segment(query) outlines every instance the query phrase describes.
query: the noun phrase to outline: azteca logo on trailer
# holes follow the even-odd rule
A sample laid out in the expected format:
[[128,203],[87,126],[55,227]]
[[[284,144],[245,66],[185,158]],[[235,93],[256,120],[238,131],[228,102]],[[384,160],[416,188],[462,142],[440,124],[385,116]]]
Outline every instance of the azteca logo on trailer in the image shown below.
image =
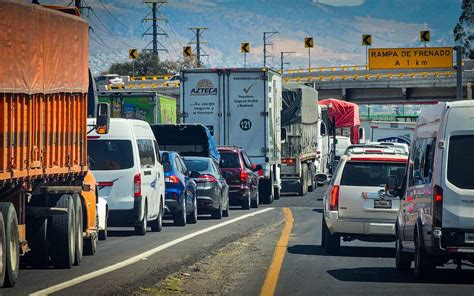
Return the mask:
[[195,88],[191,89],[191,95],[217,95],[217,89],[210,80],[206,79],[201,79],[203,80],[199,80]]

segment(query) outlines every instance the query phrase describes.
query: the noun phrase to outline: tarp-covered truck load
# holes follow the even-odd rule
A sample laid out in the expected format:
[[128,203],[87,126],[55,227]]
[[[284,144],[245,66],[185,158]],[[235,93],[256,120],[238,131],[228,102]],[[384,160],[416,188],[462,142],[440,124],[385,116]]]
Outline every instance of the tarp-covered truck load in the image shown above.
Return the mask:
[[282,156],[281,173],[283,190],[287,192],[297,192],[301,195],[305,195],[308,190],[311,191],[316,187],[315,175],[319,173],[325,173],[325,168],[327,160],[327,134],[323,133],[326,129],[320,125],[324,125],[321,114],[321,109],[318,103],[318,92],[313,88],[297,83],[284,83],[282,94],[283,99],[282,104],[281,120],[282,128]]
[[337,135],[349,136],[353,144],[357,144],[362,139],[364,135],[361,134],[360,127],[359,108],[356,104],[340,100],[334,99],[328,99],[319,101],[320,106],[321,105],[327,106],[329,120],[334,121],[335,118],[335,126],[337,130]]
[[112,108],[111,115],[112,118],[118,118],[137,119],[146,121],[151,124],[173,124],[177,123],[177,103],[175,98],[169,97],[156,92],[140,92],[118,91],[108,91],[98,93],[99,102],[105,102],[110,104]]
[[0,278],[5,278],[3,286],[13,286],[18,278],[20,253],[25,264],[43,268],[52,265],[62,268],[67,268],[80,263],[83,252],[91,254],[95,253],[96,209],[95,184],[88,184],[84,181],[88,168],[86,144],[89,79],[88,56],[88,39],[89,25],[79,17],[79,10],[72,8],[65,9],[68,13],[16,0],[1,0],[0,5],[0,210],[7,230],[3,238],[10,247],[5,249],[7,261],[0,262]]
[[217,145],[231,145],[243,148],[254,164],[261,164],[264,169],[260,182],[261,189],[260,194],[261,200],[270,203],[274,197],[278,198],[281,187],[280,171],[281,155],[281,75],[271,70],[259,68],[257,69],[203,69],[185,70],[180,74],[181,80],[180,112],[182,123],[200,123],[209,128]]

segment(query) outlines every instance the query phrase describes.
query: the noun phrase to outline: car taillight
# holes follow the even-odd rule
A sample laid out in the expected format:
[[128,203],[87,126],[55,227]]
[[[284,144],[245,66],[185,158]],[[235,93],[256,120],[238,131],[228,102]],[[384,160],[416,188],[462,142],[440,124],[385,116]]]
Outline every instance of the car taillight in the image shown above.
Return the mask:
[[443,190],[440,186],[436,185],[433,188],[433,227],[441,227],[442,225],[442,217],[443,197]]
[[214,176],[207,174],[202,174],[204,175],[201,175],[197,178],[193,180],[198,183],[212,183],[217,182],[217,180]]
[[283,164],[291,165],[295,165],[295,159],[293,158],[283,158],[282,161]]
[[331,211],[336,211],[338,210],[339,196],[339,185],[333,185],[331,192],[329,207]]
[[249,173],[246,171],[242,169],[241,168],[240,175],[240,181],[243,182],[247,182],[249,178]]
[[165,177],[165,181],[166,183],[177,184],[180,182],[178,177],[174,175],[170,175],[172,176]]
[[262,169],[263,170],[258,170],[258,175],[259,177],[263,177],[264,175],[264,170]]
[[113,184],[114,182],[109,181],[111,182],[98,182],[97,185],[101,187],[108,187],[113,186]]
[[141,174],[136,174],[134,177],[134,197],[141,197]]

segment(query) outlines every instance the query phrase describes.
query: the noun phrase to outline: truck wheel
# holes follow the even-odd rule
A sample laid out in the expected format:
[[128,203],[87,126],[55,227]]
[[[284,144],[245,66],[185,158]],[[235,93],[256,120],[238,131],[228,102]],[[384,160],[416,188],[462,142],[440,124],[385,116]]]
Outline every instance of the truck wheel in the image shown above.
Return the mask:
[[416,231],[415,236],[415,244],[414,273],[417,280],[423,279],[435,270],[436,266],[432,263],[423,245],[419,234]]
[[396,249],[395,261],[397,270],[403,271],[406,270],[410,269],[411,265],[411,260],[410,255],[403,251],[402,241],[398,230],[398,228],[396,232],[395,251]]
[[67,210],[67,214],[61,215],[53,215],[51,218],[51,243],[52,245],[51,260],[54,266],[58,268],[71,268],[75,260],[75,242],[76,238],[75,229],[75,217],[74,204],[72,196],[66,194],[61,196],[54,206],[58,208],[62,208]]
[[84,255],[86,255],[90,256],[95,254],[96,253],[97,245],[97,239],[98,239],[96,234],[92,234],[87,238],[85,239],[84,244]]
[[43,217],[38,217],[36,218],[27,219],[27,223],[26,227],[28,244],[31,249],[25,256],[30,264],[35,268],[46,268],[49,266],[48,233],[48,222],[47,218]]
[[180,210],[174,214],[173,219],[174,217],[174,224],[177,226],[185,226],[187,221],[186,218],[187,218],[186,211],[186,198],[184,195],[182,202],[182,206]]
[[5,232],[5,228],[2,215],[0,215],[0,288],[4,286],[5,275],[6,271],[6,249]]
[[300,184],[299,195],[302,196],[306,195],[307,193],[308,188],[307,175],[307,169],[308,171],[307,164],[305,163],[303,164],[302,165],[302,171],[300,180]]
[[147,224],[147,216],[148,214],[147,209],[147,205],[145,202],[144,215],[142,221],[138,224],[140,225],[135,226],[135,234],[138,235],[143,236],[146,234],[148,225]]
[[330,254],[335,254],[339,251],[340,245],[340,236],[336,234],[331,234],[326,224],[324,217],[323,218],[322,225],[322,230],[323,240],[322,242],[324,246],[325,253]]
[[160,201],[160,210],[158,215],[156,219],[151,222],[150,225],[152,232],[160,232],[162,229],[163,208]]
[[281,196],[281,192],[279,187],[274,187],[274,200],[279,200]]
[[79,265],[82,260],[83,252],[84,237],[83,236],[83,214],[82,201],[81,197],[77,194],[73,194],[73,198],[75,209],[75,226],[74,230],[75,236],[75,256],[74,265]]
[[5,287],[13,287],[15,284],[18,277],[19,269],[19,239],[18,222],[16,212],[14,207],[12,203],[5,202],[0,204],[0,209],[2,213],[5,229],[5,245],[6,243],[5,252],[6,259],[5,272],[5,277],[3,285]]
[[252,204],[250,190],[248,193],[241,202],[242,202],[242,209],[245,210],[249,210],[251,207],[251,202]]

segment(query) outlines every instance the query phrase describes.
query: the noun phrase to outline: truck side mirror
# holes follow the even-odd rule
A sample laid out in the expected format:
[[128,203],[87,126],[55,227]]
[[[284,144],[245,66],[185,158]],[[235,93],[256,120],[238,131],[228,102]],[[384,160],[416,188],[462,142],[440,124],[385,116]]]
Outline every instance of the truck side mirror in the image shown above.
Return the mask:
[[109,130],[110,124],[110,113],[111,115],[110,109],[110,105],[107,103],[99,103],[97,104],[96,125],[96,133],[99,134],[107,134]]
[[287,132],[286,128],[281,128],[281,143],[286,143],[287,141]]
[[316,182],[320,183],[324,183],[328,180],[328,176],[325,174],[318,174],[315,176]]

